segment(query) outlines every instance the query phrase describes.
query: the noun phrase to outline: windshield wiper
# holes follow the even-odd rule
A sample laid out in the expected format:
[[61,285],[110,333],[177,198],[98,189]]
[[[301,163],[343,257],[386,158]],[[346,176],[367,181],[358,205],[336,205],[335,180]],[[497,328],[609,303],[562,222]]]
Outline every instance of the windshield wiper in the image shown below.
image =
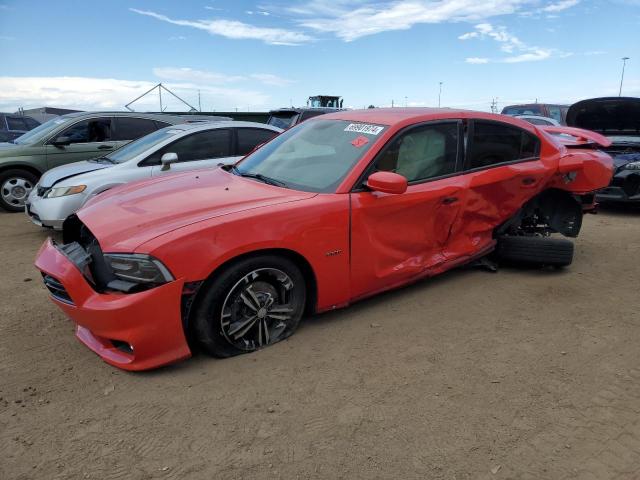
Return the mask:
[[256,179],[264,183],[276,186],[285,187],[288,185],[286,183],[261,174],[256,173],[240,172],[235,166],[231,166],[231,170],[234,174],[245,178],[249,178]]

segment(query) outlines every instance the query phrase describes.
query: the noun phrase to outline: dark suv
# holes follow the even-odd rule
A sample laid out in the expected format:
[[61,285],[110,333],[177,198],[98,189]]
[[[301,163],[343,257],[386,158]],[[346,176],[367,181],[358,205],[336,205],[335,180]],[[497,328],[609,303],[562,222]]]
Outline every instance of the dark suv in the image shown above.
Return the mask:
[[18,114],[0,113],[0,142],[9,142],[40,125],[40,123],[31,117]]

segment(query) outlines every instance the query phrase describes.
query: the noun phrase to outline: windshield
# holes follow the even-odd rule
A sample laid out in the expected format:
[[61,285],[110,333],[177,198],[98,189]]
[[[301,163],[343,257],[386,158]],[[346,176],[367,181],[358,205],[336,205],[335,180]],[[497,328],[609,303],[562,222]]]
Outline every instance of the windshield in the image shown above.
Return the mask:
[[49,135],[61,125],[70,122],[72,118],[59,117],[50,120],[27,132],[14,140],[14,143],[19,144],[31,144],[49,136]]
[[133,158],[146,151],[155,145],[170,137],[183,132],[183,130],[172,127],[168,127],[149,134],[128,144],[109,155],[106,157],[114,163],[123,163]]
[[266,177],[289,188],[314,192],[333,192],[348,173],[387,127],[339,120],[311,120],[283,133],[241,161],[234,171],[241,175],[258,175]]

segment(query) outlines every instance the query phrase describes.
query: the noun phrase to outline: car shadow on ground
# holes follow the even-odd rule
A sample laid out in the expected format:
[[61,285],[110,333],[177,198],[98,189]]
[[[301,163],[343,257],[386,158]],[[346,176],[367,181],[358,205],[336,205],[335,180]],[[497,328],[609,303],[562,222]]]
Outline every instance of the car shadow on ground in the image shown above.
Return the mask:
[[636,215],[640,214],[640,203],[602,203],[598,205],[598,210],[603,213],[614,216]]
[[[296,333],[283,342],[295,342],[298,335],[303,331],[329,325],[337,326],[342,322],[350,321],[355,318],[369,318],[371,313],[392,304],[400,306],[414,300],[417,294],[424,292],[425,296],[438,287],[455,288],[465,276],[478,276],[480,283],[484,275],[497,275],[504,274],[542,277],[571,275],[571,268],[563,268],[529,267],[500,265],[495,273],[482,267],[469,264],[432,277],[420,279],[413,283],[355,302],[348,307],[313,315],[308,315],[303,318]],[[151,376],[172,374],[179,371],[192,372],[199,369],[206,370],[211,361],[223,360],[228,361],[234,358],[255,361],[254,357],[258,352],[240,355],[226,359],[220,359],[212,357],[201,351],[197,347],[193,352],[193,357],[185,361],[159,368],[154,370],[135,373],[138,375]],[[321,334],[320,330],[314,333]]]

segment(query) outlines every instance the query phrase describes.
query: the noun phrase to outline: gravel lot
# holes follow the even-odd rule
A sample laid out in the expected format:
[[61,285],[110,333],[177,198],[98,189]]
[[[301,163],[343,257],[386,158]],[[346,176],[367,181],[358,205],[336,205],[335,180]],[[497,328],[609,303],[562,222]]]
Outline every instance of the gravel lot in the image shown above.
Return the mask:
[[586,218],[573,266],[562,272],[502,269],[497,275],[478,270],[461,270],[359,303],[348,309],[306,319],[294,337],[259,353],[219,361],[202,355],[175,366],[141,374],[126,373],[108,366],[75,339],[72,325],[51,302],[31,262],[47,234],[29,223],[24,215],[0,213],[0,250],[3,263],[0,290],[0,473],[1,479],[165,479],[306,478],[321,479],[640,479],[640,210],[610,209]]

